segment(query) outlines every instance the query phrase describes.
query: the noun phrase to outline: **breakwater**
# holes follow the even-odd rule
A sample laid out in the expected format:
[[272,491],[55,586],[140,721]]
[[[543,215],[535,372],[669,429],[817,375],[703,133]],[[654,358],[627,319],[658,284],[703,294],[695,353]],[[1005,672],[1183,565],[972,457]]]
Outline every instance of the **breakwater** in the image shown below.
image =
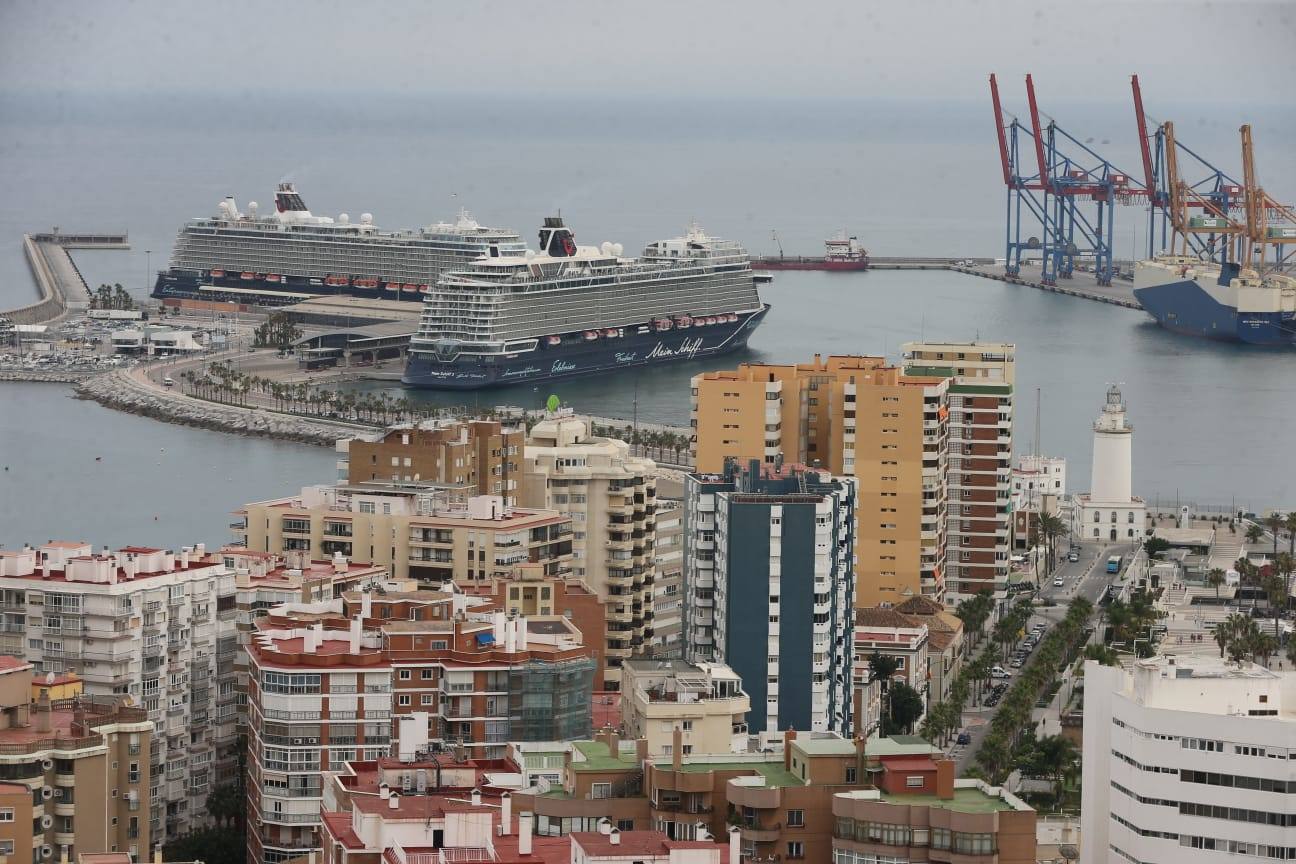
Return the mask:
[[259,408],[249,408],[197,399],[175,391],[158,389],[140,380],[133,370],[117,370],[79,382],[76,389],[78,397],[91,399],[113,409],[177,424],[244,435],[272,438],[321,446],[333,446],[337,440],[375,431],[370,427],[317,419],[301,418]]

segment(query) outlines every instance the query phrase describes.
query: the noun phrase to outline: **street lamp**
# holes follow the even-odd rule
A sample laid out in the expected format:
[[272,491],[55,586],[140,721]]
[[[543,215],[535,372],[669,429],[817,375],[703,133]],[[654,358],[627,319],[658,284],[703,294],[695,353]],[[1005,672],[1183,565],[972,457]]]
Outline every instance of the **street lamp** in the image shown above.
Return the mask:
[[145,250],[146,258],[146,276],[145,289],[148,290],[149,286],[149,280],[151,273],[151,250]]

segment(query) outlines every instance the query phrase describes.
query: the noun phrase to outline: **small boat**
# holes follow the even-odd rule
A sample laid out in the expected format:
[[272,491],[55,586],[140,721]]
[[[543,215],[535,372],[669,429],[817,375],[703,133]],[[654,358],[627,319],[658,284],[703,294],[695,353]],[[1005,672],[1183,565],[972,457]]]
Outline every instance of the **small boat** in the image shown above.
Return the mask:
[[584,339],[587,341],[596,341],[599,337],[599,333],[596,331],[584,331]]
[[281,278],[279,274],[268,274],[265,278],[267,282],[272,283],[276,283],[280,282]]
[[242,272],[240,278],[245,281],[250,281],[255,279],[255,273],[251,272]]
[[350,279],[343,276],[327,276],[324,281],[327,286],[345,286],[350,284]]
[[378,279],[366,277],[364,278],[358,278],[353,281],[353,284],[358,287],[374,289],[378,287]]
[[401,289],[401,283],[387,282],[384,287],[386,291],[391,292],[399,292]]
[[653,322],[658,332],[664,332],[670,330],[673,325],[672,320],[665,318],[655,319]]
[[420,293],[428,293],[429,289],[429,285],[425,284],[421,284],[416,287]]
[[211,278],[216,279],[223,278],[226,272],[222,269],[217,268],[210,271]]
[[681,329],[686,329],[690,327],[692,323],[692,320],[689,316],[686,315],[682,316],[678,316],[675,321],[676,326]]
[[547,345],[551,346],[555,346],[560,345],[562,341],[560,337],[555,335],[550,336],[546,337],[546,341]]
[[420,287],[414,283],[404,283],[402,287],[404,291],[409,292],[416,292]]
[[604,335],[608,338],[615,338],[620,335],[618,329],[614,328],[609,328],[605,330]]
[[736,323],[739,319],[737,313],[730,313],[727,317],[728,323]]

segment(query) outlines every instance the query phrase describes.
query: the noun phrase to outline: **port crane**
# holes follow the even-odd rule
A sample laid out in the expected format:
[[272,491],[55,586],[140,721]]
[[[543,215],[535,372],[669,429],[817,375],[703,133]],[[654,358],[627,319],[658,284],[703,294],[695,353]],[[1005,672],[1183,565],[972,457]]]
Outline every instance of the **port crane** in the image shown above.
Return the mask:
[[1288,252],[1286,246],[1296,247],[1296,214],[1292,207],[1278,203],[1260,187],[1257,182],[1251,126],[1247,124],[1240,127],[1243,165],[1243,191],[1245,199],[1245,226],[1243,252],[1240,259],[1259,272],[1266,269],[1265,250],[1272,246],[1273,259],[1267,266],[1278,271],[1285,270],[1296,251]]
[[[989,76],[1004,183],[1007,188],[1006,251],[1005,273],[1019,276],[1023,250],[1040,250],[1042,283],[1055,286],[1057,278],[1071,278],[1078,261],[1090,260],[1099,285],[1110,285],[1115,273],[1113,246],[1115,206],[1148,195],[1148,190],[1052,119],[1042,124],[1032,76],[1025,76],[1030,119],[1029,128],[1015,117],[1006,122],[995,74]],[[1022,237],[1024,226],[1039,225],[1039,236]]]

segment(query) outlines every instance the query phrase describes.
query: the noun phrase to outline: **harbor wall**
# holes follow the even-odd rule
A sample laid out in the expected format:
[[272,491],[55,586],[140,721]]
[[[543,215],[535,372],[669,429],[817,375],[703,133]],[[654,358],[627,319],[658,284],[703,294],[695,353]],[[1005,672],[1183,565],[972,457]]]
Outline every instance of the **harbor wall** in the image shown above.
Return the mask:
[[67,259],[67,263],[80,281],[80,290],[88,296],[84,281],[63,248],[55,244],[38,242],[30,235],[23,235],[24,253],[35,280],[40,298],[37,302],[12,310],[0,312],[0,316],[8,319],[15,324],[38,324],[47,323],[63,315],[67,310],[67,297],[49,257],[58,254]]

